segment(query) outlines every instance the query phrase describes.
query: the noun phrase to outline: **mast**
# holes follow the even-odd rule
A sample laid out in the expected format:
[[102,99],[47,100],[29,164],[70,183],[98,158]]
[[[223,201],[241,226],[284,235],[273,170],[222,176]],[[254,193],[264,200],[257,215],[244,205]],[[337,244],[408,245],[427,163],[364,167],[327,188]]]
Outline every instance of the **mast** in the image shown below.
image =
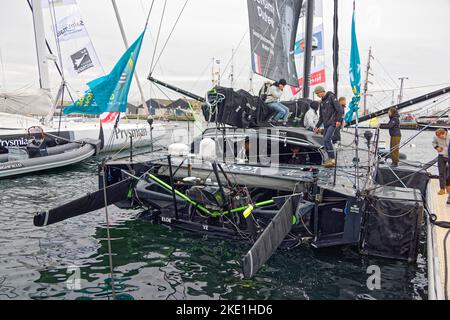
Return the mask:
[[313,26],[314,18],[314,0],[307,0],[307,6],[305,40],[305,51],[303,75],[304,75],[303,98],[309,98],[310,94],[310,81],[311,67],[312,45]]
[[212,61],[212,66],[211,73],[212,79],[211,77],[212,81],[212,87],[215,87],[216,83],[215,82],[215,59],[213,56]]
[[233,90],[234,86],[234,54],[235,56],[234,48],[232,49],[231,66],[230,77],[231,87]]
[[50,80],[46,50],[47,50],[46,45],[45,32],[43,16],[43,10],[40,0],[32,0],[33,10],[33,19],[35,38],[38,67],[39,74],[40,88],[44,90],[50,91]]
[[363,115],[367,115],[367,105],[368,87],[369,83],[371,84],[373,83],[369,81],[369,76],[374,74],[371,73],[371,59],[373,58],[372,54],[372,50],[370,46],[369,48],[368,63],[367,62],[366,76],[364,84],[363,95]]
[[334,30],[333,41],[333,76],[334,92],[338,97],[338,90],[339,72],[338,74],[339,68],[339,47],[338,26],[338,0],[334,0],[334,13],[333,26]]
[[[115,0],[111,0],[115,13],[116,17],[121,33],[123,41],[127,49],[129,48],[129,44],[126,36],[121,18],[119,12],[117,5]],[[144,110],[144,114],[148,115],[148,108],[141,84],[139,78],[138,74],[136,69],[135,68],[134,73],[134,74],[138,88],[138,89],[140,93],[142,105]]]
[[398,103],[401,104],[403,101],[403,94],[404,84],[404,80],[409,80],[409,78],[407,77],[400,77],[399,79],[401,82],[399,95],[398,99]]

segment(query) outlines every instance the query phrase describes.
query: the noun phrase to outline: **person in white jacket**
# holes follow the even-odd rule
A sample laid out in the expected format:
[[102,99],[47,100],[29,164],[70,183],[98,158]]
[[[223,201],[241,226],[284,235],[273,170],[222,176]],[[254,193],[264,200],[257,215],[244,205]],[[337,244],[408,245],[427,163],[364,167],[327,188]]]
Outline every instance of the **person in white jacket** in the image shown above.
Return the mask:
[[280,99],[283,93],[283,91],[287,83],[285,79],[281,79],[273,84],[268,90],[267,97],[265,102],[271,109],[277,112],[273,120],[277,122],[282,121],[285,126],[288,120],[289,114],[289,110],[287,107],[280,103]]
[[313,101],[310,106],[309,110],[306,113],[304,119],[304,125],[307,130],[313,131],[314,127],[315,129],[317,124],[318,123],[319,119],[318,111],[320,104],[318,101]]

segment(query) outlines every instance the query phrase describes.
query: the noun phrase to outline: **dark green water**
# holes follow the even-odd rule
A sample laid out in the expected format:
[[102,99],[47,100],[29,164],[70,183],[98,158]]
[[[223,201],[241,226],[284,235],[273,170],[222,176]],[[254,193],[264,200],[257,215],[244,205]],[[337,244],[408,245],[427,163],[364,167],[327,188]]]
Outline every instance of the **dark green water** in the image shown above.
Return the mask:
[[[122,211],[110,206],[112,225],[112,243],[116,291],[134,299],[407,299],[427,299],[426,245],[423,233],[418,262],[414,266],[401,262],[360,256],[355,249],[346,247],[321,250],[316,250],[304,245],[291,251],[278,251],[252,281],[242,280],[239,263],[241,257],[249,247],[247,243],[207,239],[161,226],[151,225],[135,218],[138,212],[132,211]],[[47,209],[97,190],[96,160],[92,159],[82,164],[53,172],[0,181],[0,299],[108,299],[111,293],[104,210],[89,214],[43,229],[35,228],[32,221],[34,213],[40,209]],[[414,141],[415,148],[405,148],[404,152],[412,159],[426,161],[434,156],[430,143],[431,132]],[[381,289],[372,291],[367,288],[367,268],[372,265],[381,267]],[[79,267],[81,279],[79,289],[73,289],[67,281],[73,274],[71,267]]]

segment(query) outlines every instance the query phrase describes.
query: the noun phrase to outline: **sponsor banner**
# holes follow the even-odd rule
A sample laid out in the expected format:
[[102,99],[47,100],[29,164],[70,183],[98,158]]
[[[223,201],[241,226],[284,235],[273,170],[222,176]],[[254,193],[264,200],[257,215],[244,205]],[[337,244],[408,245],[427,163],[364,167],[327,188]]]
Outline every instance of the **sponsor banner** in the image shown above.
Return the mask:
[[[51,35],[56,34],[60,44],[62,61],[64,69],[73,77],[84,76],[89,71],[89,77],[103,75],[103,69],[90,38],[85,24],[76,1],[75,0],[65,1],[58,1],[54,0],[55,8],[55,16],[59,19],[56,23],[56,27],[50,24]],[[48,1],[43,1],[43,6],[52,12],[53,8],[48,6]]]
[[90,69],[95,70],[99,68],[100,64],[94,48],[89,40],[86,44],[81,46],[66,54],[65,68],[72,76],[76,76]]
[[57,22],[57,36],[60,42],[69,41],[74,39],[83,38],[83,37],[87,38],[89,37],[83,20],[80,14],[76,13],[66,17]]
[[[22,134],[4,136],[0,136],[0,153],[10,147],[26,147],[29,141],[30,137],[27,133]],[[69,140],[71,140],[72,136],[71,132],[60,132],[59,137]],[[50,136],[46,136],[46,138],[47,142],[51,144],[55,142],[55,138],[54,138]],[[53,132],[49,132],[54,134],[56,134]]]
[[[312,56],[323,56],[324,54],[324,31],[323,24],[320,25],[314,29],[313,34],[313,41],[312,48],[313,46]],[[297,39],[300,39],[295,42],[295,47],[294,52],[295,56],[303,56],[305,47],[305,43],[304,34],[300,34]]]
[[269,79],[276,81],[281,79],[285,79],[289,85],[296,86],[298,77],[295,64],[294,53],[294,44],[296,39],[297,29],[302,1],[296,0],[248,0],[249,24],[253,72]]
[[[323,68],[313,71],[310,76],[310,85],[313,86],[321,84],[326,82],[325,69]],[[300,88],[297,88],[291,87],[292,94],[295,95],[299,93],[303,87],[304,78],[300,78],[299,81]]]

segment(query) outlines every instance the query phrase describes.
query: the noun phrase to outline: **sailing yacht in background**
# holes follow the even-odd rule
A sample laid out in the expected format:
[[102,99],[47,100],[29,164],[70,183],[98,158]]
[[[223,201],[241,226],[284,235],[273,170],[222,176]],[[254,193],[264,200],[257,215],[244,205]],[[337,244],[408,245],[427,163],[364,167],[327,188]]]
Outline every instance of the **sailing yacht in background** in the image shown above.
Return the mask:
[[[88,119],[62,117],[58,119],[54,117],[57,106],[66,87],[66,81],[64,75],[64,69],[71,74],[81,73],[89,69],[102,69],[79,12],[76,0],[54,0],[50,2],[46,0],[32,0],[33,21],[37,53],[40,87],[34,91],[0,91],[0,147],[4,150],[12,146],[17,147],[26,145],[28,139],[27,128],[34,126],[41,126],[45,132],[70,140],[91,139],[99,139],[101,126],[105,143],[103,151],[113,151],[127,148],[130,143],[130,136],[134,138],[133,145],[137,147],[142,146],[147,146],[167,135],[166,127],[160,124],[149,125],[146,121],[137,121],[122,123],[115,130],[115,122],[116,118],[106,114],[101,122],[98,118]],[[47,53],[47,44],[45,34],[44,11],[47,7],[52,19],[52,30],[54,31],[58,49],[58,58]],[[61,67],[60,72],[62,80],[60,89],[55,99],[51,96],[49,66],[52,60],[56,62],[59,57]],[[55,6],[62,8],[67,8],[71,15],[56,19]],[[81,41],[70,43],[66,41],[72,38],[81,39]],[[61,50],[62,47],[74,50],[71,54],[66,50]],[[81,44],[80,48],[73,47],[73,43]],[[61,39],[65,41],[63,46]]]

